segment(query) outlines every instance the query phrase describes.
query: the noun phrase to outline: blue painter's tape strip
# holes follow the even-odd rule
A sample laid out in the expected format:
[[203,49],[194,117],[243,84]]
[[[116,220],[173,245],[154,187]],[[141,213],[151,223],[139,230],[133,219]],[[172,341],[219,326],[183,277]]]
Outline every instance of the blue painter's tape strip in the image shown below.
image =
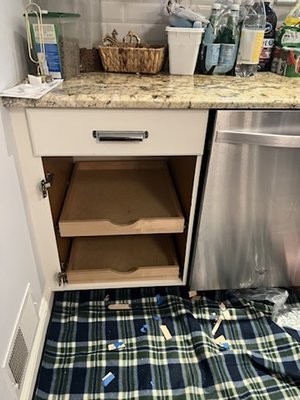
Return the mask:
[[230,349],[229,348],[229,344],[226,342],[223,343],[223,348],[226,350]]
[[144,324],[142,328],[139,330],[143,333],[146,333],[149,328],[149,325],[148,324]]
[[104,387],[108,386],[111,382],[111,381],[115,379],[115,377],[113,373],[109,372],[103,379],[102,377],[102,383]]
[[164,299],[159,295],[161,294],[157,294],[156,297],[157,305],[159,306],[164,303]]

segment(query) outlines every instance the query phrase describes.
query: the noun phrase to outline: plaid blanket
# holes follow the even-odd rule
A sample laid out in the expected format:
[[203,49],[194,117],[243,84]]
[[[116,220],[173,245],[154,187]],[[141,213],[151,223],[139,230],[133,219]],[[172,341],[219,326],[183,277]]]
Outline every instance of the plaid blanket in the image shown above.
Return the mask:
[[[146,400],[155,399],[163,400],[236,399],[260,399],[265,400],[300,399],[300,332],[281,328],[271,321],[272,305],[265,302],[246,301],[236,297],[229,292],[203,292],[200,299],[191,301],[185,288],[154,288],[60,292],[56,294],[35,390],[34,399],[94,400],[99,399],[131,400],[136,399]],[[224,301],[230,314],[230,320],[223,320],[214,338],[223,334],[229,345],[227,349],[215,343],[212,330],[220,313],[219,303]],[[107,306],[115,303],[129,303],[131,308],[127,310],[111,310]],[[290,296],[295,305],[300,306],[300,291]],[[166,340],[160,325],[165,325],[173,338]],[[115,350],[108,351],[108,345],[115,343]]]

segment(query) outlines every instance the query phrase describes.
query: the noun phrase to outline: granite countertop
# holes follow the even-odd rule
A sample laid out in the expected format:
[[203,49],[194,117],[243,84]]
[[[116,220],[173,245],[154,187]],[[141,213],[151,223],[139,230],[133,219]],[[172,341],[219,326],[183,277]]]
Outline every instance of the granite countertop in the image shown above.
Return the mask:
[[211,76],[197,75],[187,76],[165,75],[146,75],[103,73],[87,73],[64,82],[55,89],[38,100],[7,98],[1,100],[6,107],[53,108],[123,108],[190,109],[300,109],[300,79],[283,77],[272,73],[260,73],[248,78],[243,78],[227,76]]

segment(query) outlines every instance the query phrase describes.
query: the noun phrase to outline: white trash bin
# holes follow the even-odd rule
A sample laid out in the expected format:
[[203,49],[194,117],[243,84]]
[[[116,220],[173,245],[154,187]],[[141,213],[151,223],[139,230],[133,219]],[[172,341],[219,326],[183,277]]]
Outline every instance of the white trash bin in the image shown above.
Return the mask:
[[166,27],[166,31],[168,36],[169,58],[169,70],[170,74],[187,75],[193,75],[195,70],[198,55],[202,37],[204,30],[203,28],[186,28],[170,27]]

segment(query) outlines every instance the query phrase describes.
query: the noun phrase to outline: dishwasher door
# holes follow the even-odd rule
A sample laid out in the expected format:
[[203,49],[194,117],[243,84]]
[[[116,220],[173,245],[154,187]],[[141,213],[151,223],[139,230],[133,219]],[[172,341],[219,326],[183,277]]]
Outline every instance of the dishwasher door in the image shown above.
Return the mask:
[[219,111],[217,114],[199,214],[192,261],[190,281],[191,289],[224,289],[266,286],[293,286],[300,285],[300,111]]

